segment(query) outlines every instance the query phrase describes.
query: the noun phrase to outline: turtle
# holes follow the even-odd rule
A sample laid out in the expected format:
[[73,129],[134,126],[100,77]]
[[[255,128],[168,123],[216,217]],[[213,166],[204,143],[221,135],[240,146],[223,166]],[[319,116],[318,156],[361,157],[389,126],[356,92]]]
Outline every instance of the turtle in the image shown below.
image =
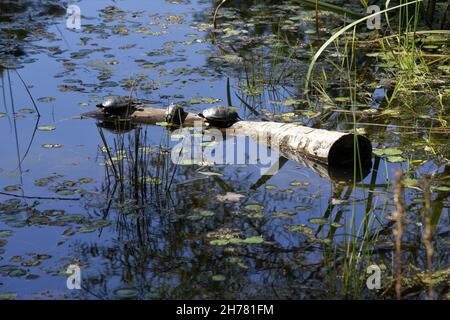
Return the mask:
[[220,128],[227,128],[237,122],[241,119],[236,111],[232,109],[222,106],[214,106],[216,107],[211,107],[204,110],[198,115],[203,118],[207,121],[209,125]]
[[130,96],[110,96],[104,98],[102,103],[96,106],[101,109],[106,113],[112,115],[124,115],[132,113],[136,109],[137,103],[131,100]]
[[166,111],[165,119],[167,123],[177,125],[182,125],[188,114],[188,113],[184,111],[184,110],[180,105],[171,103],[173,104],[170,104]]

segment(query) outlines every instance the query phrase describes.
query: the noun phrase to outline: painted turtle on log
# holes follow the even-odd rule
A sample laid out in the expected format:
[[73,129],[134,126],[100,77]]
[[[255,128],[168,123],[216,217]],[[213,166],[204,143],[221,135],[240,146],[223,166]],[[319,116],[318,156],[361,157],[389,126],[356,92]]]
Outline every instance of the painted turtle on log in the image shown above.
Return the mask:
[[97,107],[101,109],[106,113],[112,115],[128,115],[135,111],[136,107],[138,104],[132,100],[129,96],[110,96],[105,98],[101,104],[97,104]]
[[212,126],[220,128],[228,128],[241,119],[236,111],[232,109],[222,106],[217,106],[215,107],[207,108],[198,115],[203,118]]
[[182,125],[188,114],[188,113],[184,111],[184,109],[179,105],[175,104],[171,103],[173,104],[170,104],[166,111],[165,119],[167,123],[177,125]]

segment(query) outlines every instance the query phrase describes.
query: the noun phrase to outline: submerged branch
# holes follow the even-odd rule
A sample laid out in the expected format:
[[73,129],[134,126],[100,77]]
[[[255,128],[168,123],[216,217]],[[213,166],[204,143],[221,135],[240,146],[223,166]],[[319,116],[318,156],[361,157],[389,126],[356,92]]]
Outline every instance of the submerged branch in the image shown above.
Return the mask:
[[70,198],[56,197],[52,197],[34,196],[18,195],[10,193],[2,192],[0,192],[0,195],[2,195],[19,198],[30,199],[49,200],[53,200],[72,201],[78,201],[82,198]]

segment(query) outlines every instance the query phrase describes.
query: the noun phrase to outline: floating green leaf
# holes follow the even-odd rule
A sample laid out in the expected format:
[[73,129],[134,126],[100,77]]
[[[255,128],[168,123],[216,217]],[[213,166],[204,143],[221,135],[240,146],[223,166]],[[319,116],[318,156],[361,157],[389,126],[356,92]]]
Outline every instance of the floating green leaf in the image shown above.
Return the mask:
[[69,214],[65,215],[56,217],[56,220],[61,222],[72,223],[79,223],[86,219],[85,218],[83,215],[77,214]]
[[329,223],[327,219],[319,218],[312,218],[308,220],[309,222],[313,224],[317,224],[321,225]]
[[42,126],[39,126],[37,129],[41,131],[52,131],[56,129],[56,127],[52,125],[46,125]]
[[7,191],[16,191],[21,189],[21,185],[12,185],[4,187],[4,190]]
[[210,241],[210,244],[216,246],[223,246],[228,244],[229,242],[229,240],[219,239],[218,240],[214,240]]
[[62,144],[43,144],[42,147],[45,148],[61,148],[62,146]]
[[255,237],[250,237],[243,240],[242,239],[242,243],[249,244],[259,244],[264,242],[264,239],[260,236],[253,236]]
[[201,216],[206,217],[214,216],[216,214],[212,211],[208,210],[201,210],[199,213]]
[[14,235],[13,231],[9,230],[0,230],[0,238],[10,237]]
[[437,191],[443,191],[445,192],[450,191],[450,187],[444,186],[439,186],[437,187],[433,187],[430,189]]
[[78,183],[85,184],[86,184],[90,183],[94,181],[94,179],[90,178],[82,178],[78,180]]
[[260,211],[264,210],[264,206],[257,204],[249,204],[244,206],[245,209],[251,211]]
[[197,221],[202,219],[204,217],[199,214],[194,214],[192,215],[187,216],[187,220],[188,219],[192,221]]
[[302,225],[293,226],[289,226],[288,229],[289,230],[295,232],[301,232],[307,234],[312,234],[313,232],[312,228],[309,227],[304,224],[300,224]]
[[219,173],[208,171],[199,171],[198,173],[203,175],[210,176],[224,176],[220,173]]
[[0,293],[0,300],[12,300],[16,299],[17,295],[16,293]]
[[373,153],[379,156],[388,155],[386,156],[399,155],[403,153],[403,151],[402,150],[394,148],[387,148],[383,149],[375,149],[374,148]]
[[45,103],[49,103],[55,101],[56,99],[52,97],[41,97],[37,99],[40,102]]
[[26,114],[31,114],[35,113],[35,110],[34,109],[26,108],[21,108],[23,109],[19,109],[18,112]]
[[213,276],[212,275],[212,280],[218,282],[220,282],[225,281],[226,277],[224,275],[218,274]]
[[10,271],[8,274],[9,277],[21,277],[27,274],[26,270],[18,268],[17,269]]
[[107,227],[107,226],[111,225],[111,221],[107,220],[99,219],[98,220],[94,220],[89,223],[89,226],[99,228]]
[[386,158],[388,162],[395,163],[402,162],[406,160],[406,159],[400,156],[390,156]]
[[122,299],[135,299],[138,297],[139,293],[136,289],[132,288],[121,288],[114,290],[114,295],[119,298]]
[[77,228],[76,232],[81,233],[91,233],[96,231],[96,229],[95,228],[83,227],[82,227],[78,229]]

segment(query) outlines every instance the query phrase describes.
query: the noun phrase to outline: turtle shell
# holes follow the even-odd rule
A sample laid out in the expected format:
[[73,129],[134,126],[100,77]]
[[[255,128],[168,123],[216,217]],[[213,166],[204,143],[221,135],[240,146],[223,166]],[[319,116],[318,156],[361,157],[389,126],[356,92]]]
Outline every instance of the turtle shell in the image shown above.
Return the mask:
[[130,110],[134,110],[135,104],[132,100],[131,101],[129,96],[112,96],[104,98],[104,99],[102,103],[96,106],[102,109],[107,113],[112,114],[117,114],[115,115],[127,113],[126,112],[130,112]]
[[168,123],[177,125],[181,125],[184,121],[188,114],[184,110],[180,105],[174,104],[170,104],[166,111],[165,119]]
[[217,106],[215,107],[207,108],[200,113],[199,116],[204,118],[210,125],[221,128],[225,128],[229,127],[240,120],[241,120],[237,112],[229,108],[222,106]]

